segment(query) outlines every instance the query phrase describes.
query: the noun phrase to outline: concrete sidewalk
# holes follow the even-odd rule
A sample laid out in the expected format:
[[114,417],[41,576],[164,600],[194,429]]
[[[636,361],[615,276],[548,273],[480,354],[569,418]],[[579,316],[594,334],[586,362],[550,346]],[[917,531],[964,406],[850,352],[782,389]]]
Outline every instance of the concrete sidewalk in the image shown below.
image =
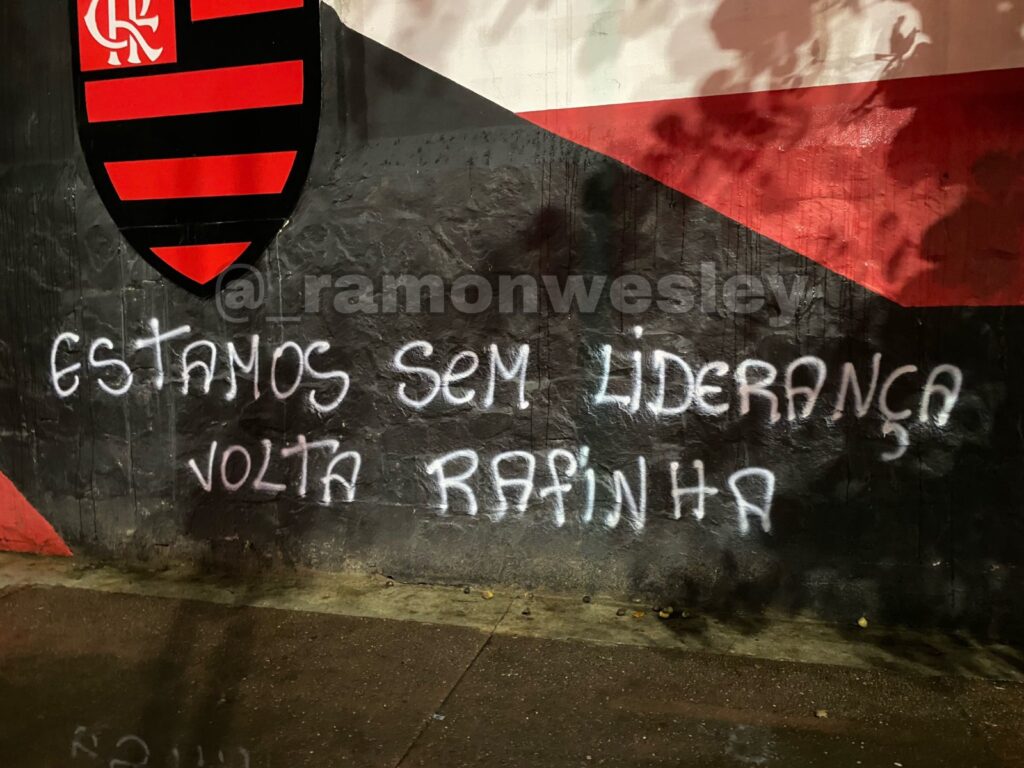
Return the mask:
[[961,638],[838,628],[801,621],[732,626],[695,617],[660,620],[645,607],[551,596],[494,595],[482,591],[390,584],[383,579],[297,574],[238,583],[178,573],[134,574],[68,563],[0,557],[0,765],[4,768],[169,766],[173,768],[347,766],[777,766],[1024,766],[1024,692],[1019,655],[1007,648],[973,645]]

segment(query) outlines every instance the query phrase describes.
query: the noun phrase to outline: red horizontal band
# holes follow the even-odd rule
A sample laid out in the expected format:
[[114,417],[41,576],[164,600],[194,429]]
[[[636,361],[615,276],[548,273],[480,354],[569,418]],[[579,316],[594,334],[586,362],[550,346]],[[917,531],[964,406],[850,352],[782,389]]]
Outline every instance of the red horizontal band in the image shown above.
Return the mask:
[[106,163],[105,167],[118,196],[125,201],[277,194],[282,192],[294,164],[297,152],[280,152],[185,158],[113,162]]
[[191,16],[193,21],[200,21],[212,19],[300,8],[303,6],[303,0],[192,0],[191,7]]
[[303,61],[284,62],[167,74],[86,82],[85,91],[87,119],[91,122],[102,122],[152,118],[298,105],[303,101]]
[[152,248],[153,253],[178,273],[201,285],[205,285],[219,276],[241,256],[251,244],[250,242],[239,242],[157,247]]

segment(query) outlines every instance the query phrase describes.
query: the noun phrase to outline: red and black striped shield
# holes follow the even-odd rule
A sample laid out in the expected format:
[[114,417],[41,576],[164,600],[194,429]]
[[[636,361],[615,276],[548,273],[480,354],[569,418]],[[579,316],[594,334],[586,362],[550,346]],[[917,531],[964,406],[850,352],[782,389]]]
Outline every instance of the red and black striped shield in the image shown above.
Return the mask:
[[254,261],[277,234],[294,209],[307,176],[316,140],[320,107],[319,0],[70,0],[78,122],[82,147],[96,188],[127,241],[162,274],[197,292],[212,290],[220,276],[234,263]]

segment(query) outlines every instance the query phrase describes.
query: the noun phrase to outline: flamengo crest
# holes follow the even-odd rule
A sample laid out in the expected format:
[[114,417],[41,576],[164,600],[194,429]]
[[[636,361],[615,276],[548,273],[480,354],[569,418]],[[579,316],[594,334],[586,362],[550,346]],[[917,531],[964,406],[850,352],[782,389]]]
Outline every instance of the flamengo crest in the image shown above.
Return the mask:
[[183,286],[200,293],[213,290],[219,276],[235,263],[254,261],[272,241],[294,209],[307,176],[316,140],[320,106],[319,0],[71,0],[77,116],[81,143],[95,186],[126,240],[154,267]]

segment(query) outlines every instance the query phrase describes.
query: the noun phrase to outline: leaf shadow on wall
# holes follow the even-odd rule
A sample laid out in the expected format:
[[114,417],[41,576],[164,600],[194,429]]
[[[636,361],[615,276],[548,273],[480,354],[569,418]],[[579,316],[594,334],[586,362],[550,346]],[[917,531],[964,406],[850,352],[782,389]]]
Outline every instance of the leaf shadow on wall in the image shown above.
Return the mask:
[[[725,550],[704,581],[684,570],[661,586],[664,597],[683,605],[703,605],[723,619],[783,605],[795,614],[827,602],[849,609],[844,619],[853,627],[863,584],[873,584],[874,606],[884,621],[901,624],[929,623],[964,628],[988,637],[1024,639],[1021,598],[1024,523],[1001,510],[1021,510],[1018,469],[1024,459],[1021,406],[1006,395],[1024,386],[1024,370],[1009,349],[1024,333],[1019,309],[963,309],[955,305],[1024,303],[1024,168],[1020,142],[1024,113],[1021,100],[1001,98],[1013,73],[995,73],[993,90],[973,93],[964,83],[951,93],[927,81],[905,81],[931,73],[957,43],[1019,45],[1024,6],[1017,2],[988,2],[971,6],[971,19],[949,20],[949,4],[920,0],[909,4],[919,13],[920,27],[899,16],[890,33],[882,81],[859,90],[859,100],[844,106],[838,139],[869,126],[884,112],[901,115],[882,156],[884,174],[870,183],[851,174],[836,189],[864,200],[886,195],[931,196],[936,202],[934,219],[906,222],[907,211],[896,205],[871,214],[858,236],[875,238],[867,256],[882,266],[880,283],[897,303],[953,305],[947,308],[911,310],[875,300],[867,312],[852,286],[843,305],[846,359],[869,359],[872,349],[910,350],[914,362],[949,360],[963,365],[970,389],[951,432],[923,435],[899,466],[877,466],[854,450],[808,477],[804,489],[777,498],[778,529],[763,545],[780,554],[777,572],[767,576],[746,574],[733,553]],[[757,188],[757,216],[780,214],[797,219],[806,201],[787,192],[789,180],[765,169],[759,146],[772,153],[804,151],[820,118],[800,92],[711,98],[681,114],[669,109],[648,127],[663,149],[644,158],[656,178],[678,168],[678,154],[705,153],[686,168],[685,183],[706,184],[705,174],[719,174]],[[743,17],[744,2],[721,0],[714,31],[721,46],[739,53],[737,68],[716,73],[704,84],[707,95],[756,87],[798,87],[809,55],[811,68],[830,43],[812,20],[837,8],[865,12],[860,2],[788,4],[796,23],[775,29],[743,29],[727,21]],[[837,232],[826,231],[840,267],[848,256],[840,217]],[[827,144],[815,146],[822,174],[832,173]],[[879,493],[903,495],[903,504],[877,505]],[[926,649],[917,659],[939,669],[944,662]],[[860,565],[834,567],[852,552]],[[1021,91],[1019,69],[1010,91]],[[820,579],[833,581],[830,599]],[[921,600],[900,599],[910,590]],[[808,580],[818,580],[812,596]]]
[[[636,167],[899,303],[916,306],[1024,304],[1024,184],[1019,169],[1024,146],[1020,128],[1024,123],[1019,72],[994,72],[935,79],[926,76],[947,70],[969,71],[974,60],[990,62],[971,53],[971,48],[1004,51],[1003,61],[1020,64],[1022,4],[989,0],[965,12],[939,0],[917,0],[893,20],[888,40],[880,41],[874,68],[881,80],[857,85],[802,89],[830,76],[849,42],[836,36],[843,26],[868,23],[880,4],[850,0],[788,0],[751,19],[750,5],[740,0],[723,0],[711,20],[711,32],[719,47],[733,55],[737,64],[710,74],[699,89],[702,97],[642,107],[638,115],[648,122],[649,137],[639,142],[645,153],[625,145],[609,147]],[[684,23],[674,32],[666,58],[689,67],[681,54],[692,31]]]

